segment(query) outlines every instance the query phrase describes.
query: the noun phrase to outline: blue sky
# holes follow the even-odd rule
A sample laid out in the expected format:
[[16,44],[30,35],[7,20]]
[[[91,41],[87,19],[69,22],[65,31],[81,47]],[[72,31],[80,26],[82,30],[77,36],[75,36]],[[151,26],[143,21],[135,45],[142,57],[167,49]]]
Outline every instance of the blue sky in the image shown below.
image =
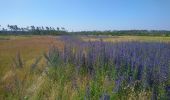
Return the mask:
[[88,30],[112,30],[141,29],[145,29],[170,30],[170,0],[0,0],[0,25],[15,24],[21,26],[28,26],[32,25],[41,26],[45,26],[64,27],[70,31],[75,30],[73,31]]

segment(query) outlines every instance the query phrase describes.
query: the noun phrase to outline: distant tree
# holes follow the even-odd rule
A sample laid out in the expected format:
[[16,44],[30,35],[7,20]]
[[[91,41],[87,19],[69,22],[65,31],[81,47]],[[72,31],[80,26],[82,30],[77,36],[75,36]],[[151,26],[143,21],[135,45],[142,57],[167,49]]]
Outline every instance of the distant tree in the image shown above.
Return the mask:
[[31,29],[30,28],[32,27],[27,26],[28,27],[24,28],[24,31],[30,31]]
[[12,31],[18,31],[19,29],[20,28],[16,25],[7,25],[8,28]]
[[30,26],[32,31],[35,31],[35,26]]
[[49,32],[51,29],[51,27],[49,27]]
[[12,32],[12,28],[11,25],[7,25],[7,26]]
[[60,30],[65,31],[65,28],[63,27],[60,28],[62,29]]
[[7,31],[7,29],[3,28],[2,27],[2,31]]
[[18,29],[20,28],[16,25],[11,25],[13,26],[13,30],[16,31],[20,30]]
[[46,30],[49,31],[51,29],[48,27],[46,27]]
[[36,30],[41,30],[41,27],[36,27]]
[[13,30],[13,26],[12,25],[8,25],[8,27],[12,32]]
[[19,29],[23,32],[24,30],[24,28]]
[[57,31],[60,31],[60,29],[61,28],[57,27]]

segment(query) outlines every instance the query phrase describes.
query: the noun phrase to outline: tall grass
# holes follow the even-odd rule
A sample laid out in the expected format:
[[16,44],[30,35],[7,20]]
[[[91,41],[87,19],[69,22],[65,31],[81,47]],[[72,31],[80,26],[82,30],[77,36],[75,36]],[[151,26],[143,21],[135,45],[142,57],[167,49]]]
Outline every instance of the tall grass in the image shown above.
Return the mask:
[[[168,94],[169,94],[168,90],[170,83],[170,48],[170,44],[168,43],[152,42],[139,42],[135,41],[131,42],[125,42],[113,43],[100,41],[92,42],[91,41],[87,42],[83,42],[78,39],[72,38],[74,40],[70,40],[69,41],[70,37],[63,37],[63,41],[67,42],[66,43],[65,47],[63,52],[60,52],[61,55],[60,58],[63,61],[67,61],[64,63],[70,63],[77,67],[79,69],[84,69],[82,70],[92,77],[95,77],[98,70],[102,69],[101,70],[107,73],[106,76],[110,79],[115,81],[116,86],[116,88],[112,90],[118,93],[122,93],[125,92],[124,88],[128,88],[127,90],[131,90],[129,88],[133,88],[137,96],[141,91],[151,92],[151,98],[154,99],[165,99],[169,98]],[[127,94],[129,93],[125,93],[123,94]],[[114,73],[114,75],[111,74]]]
[[80,38],[68,36],[62,36],[61,39],[65,44],[64,48],[62,50],[58,48],[54,47],[49,48],[49,52],[45,53],[44,57],[46,60],[46,66],[40,69],[38,66],[41,58],[37,58],[30,66],[26,66],[22,59],[19,53],[14,61],[15,69],[11,72],[16,74],[11,75],[14,80],[11,81],[12,85],[17,80],[17,85],[13,85],[14,88],[10,88],[9,90],[5,88],[9,78],[5,78],[1,91],[5,93],[0,98],[30,99],[39,100],[45,99],[56,100],[133,100],[146,100],[150,99],[155,100],[166,100],[170,99],[170,43],[150,42],[139,42],[135,41],[114,43],[109,42],[97,41],[93,41],[85,42],[80,40]]

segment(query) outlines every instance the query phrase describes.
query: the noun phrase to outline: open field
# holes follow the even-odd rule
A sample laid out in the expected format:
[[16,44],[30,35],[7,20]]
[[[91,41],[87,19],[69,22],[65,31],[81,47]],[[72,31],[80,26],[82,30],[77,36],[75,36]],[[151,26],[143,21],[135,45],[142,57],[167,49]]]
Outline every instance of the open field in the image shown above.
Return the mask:
[[[62,42],[57,40],[58,37],[46,36],[0,36],[0,69],[1,71],[6,70],[11,66],[13,58],[15,58],[16,54],[19,53],[22,55],[23,59],[29,62],[36,58],[37,57],[42,56],[44,52],[46,52],[50,46],[55,45],[59,47],[62,47]],[[3,72],[0,73],[3,74]]]
[[157,36],[82,36],[82,38],[81,36],[82,40],[86,41],[90,41],[88,40],[93,41],[100,41],[101,37],[103,40],[103,41],[110,42],[119,42],[126,41],[124,42],[129,41],[134,41],[149,42],[170,42],[170,37],[165,37],[161,36],[163,37]]
[[44,99],[51,100],[85,100],[83,99],[92,100],[146,100],[151,99],[168,100],[170,95],[170,54],[170,37],[133,36],[0,36],[0,99],[13,99],[40,100]]
[[0,100],[170,100],[170,0],[0,0],[1,5],[0,24]]

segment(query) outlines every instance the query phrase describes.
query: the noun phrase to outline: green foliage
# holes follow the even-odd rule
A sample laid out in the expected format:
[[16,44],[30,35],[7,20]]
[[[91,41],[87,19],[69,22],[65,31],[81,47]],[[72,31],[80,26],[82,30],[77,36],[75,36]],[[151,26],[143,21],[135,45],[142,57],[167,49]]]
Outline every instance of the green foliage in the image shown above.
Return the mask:
[[[10,74],[4,81],[3,85],[0,84],[2,89],[3,94],[0,95],[2,98],[9,99],[23,99],[44,100],[48,99],[53,100],[82,100],[86,99],[87,100],[103,100],[107,99],[114,100],[133,100],[131,99],[137,100],[142,99],[146,100],[151,98],[155,98],[154,94],[158,95],[158,99],[167,99],[167,93],[165,87],[169,86],[169,80],[165,83],[161,84],[156,80],[154,81],[154,85],[150,88],[145,87],[145,83],[146,73],[146,68],[145,68],[142,76],[144,80],[138,80],[139,73],[140,69],[136,68],[137,69],[132,70],[130,65],[126,64],[120,64],[118,72],[115,66],[111,61],[107,64],[100,64],[101,59],[96,61],[92,73],[89,72],[87,65],[83,62],[82,66],[75,66],[70,60],[66,63],[61,59],[61,55],[58,49],[54,48],[49,49],[52,51],[43,55],[47,62],[45,66],[41,70],[38,68],[38,64],[42,57],[37,58],[30,66],[26,66],[26,65],[19,53],[14,60],[15,67],[12,71],[11,77]],[[113,91],[116,87],[116,81],[122,76],[124,76],[117,92]],[[129,84],[128,81],[128,76],[130,76],[134,79],[133,83]],[[152,71],[155,71],[155,76],[159,73],[157,68]],[[8,82],[12,77],[12,82]],[[9,84],[9,88],[8,85],[6,85]]]

